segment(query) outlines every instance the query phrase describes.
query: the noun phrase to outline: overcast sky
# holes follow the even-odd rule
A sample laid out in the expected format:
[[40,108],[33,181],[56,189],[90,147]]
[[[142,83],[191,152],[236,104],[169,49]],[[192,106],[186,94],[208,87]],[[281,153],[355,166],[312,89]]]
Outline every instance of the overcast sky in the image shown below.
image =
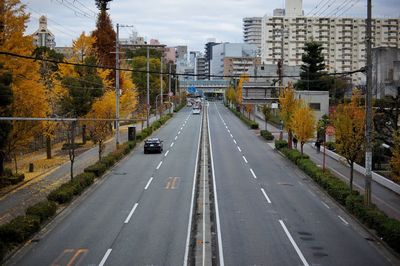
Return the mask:
[[[272,15],[273,9],[284,7],[284,0],[142,0],[138,1],[130,0],[113,0],[109,5],[109,11],[113,24],[132,25],[136,28],[120,28],[120,38],[127,38],[133,29],[148,40],[157,39],[168,46],[183,45],[188,45],[190,50],[196,50],[203,51],[206,38],[215,38],[221,42],[243,42],[242,27],[242,17]],[[27,6],[27,10],[32,16],[27,28],[27,33],[32,34],[38,27],[38,19],[42,14],[48,17],[48,27],[55,36],[57,46],[71,46],[73,40],[77,38],[83,30],[88,33],[94,30],[97,11],[94,0],[22,0]],[[303,11],[307,15],[366,17],[367,0],[303,0]],[[400,0],[373,0],[373,17],[400,17]]]

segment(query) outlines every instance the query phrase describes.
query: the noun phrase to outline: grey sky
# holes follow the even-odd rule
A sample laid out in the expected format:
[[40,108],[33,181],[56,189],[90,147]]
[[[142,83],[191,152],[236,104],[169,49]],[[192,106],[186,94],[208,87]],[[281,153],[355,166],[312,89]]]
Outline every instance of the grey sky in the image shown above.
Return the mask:
[[[121,0],[114,0],[110,5],[109,12],[113,23],[133,25],[140,36],[144,36],[147,40],[156,39],[169,46],[182,45],[188,45],[190,50],[198,50],[202,51],[207,38],[215,38],[219,41],[230,42],[242,42],[242,18],[249,16],[262,16],[266,14],[272,15],[273,8],[284,8],[284,0],[203,0],[199,1],[189,0],[147,0],[143,1]],[[31,13],[31,20],[27,29],[27,33],[33,33],[38,27],[38,19],[42,14],[48,16],[48,27],[55,34],[57,46],[71,46],[73,40],[77,38],[82,31],[91,32],[95,27],[95,15],[96,9],[94,0],[22,0],[28,7],[27,11]],[[336,15],[360,17],[366,17],[367,0],[303,0],[303,8],[306,15],[313,14],[317,11],[318,15],[324,11],[323,15],[334,14],[342,3],[351,3],[339,10]],[[400,0],[373,0],[373,17],[400,17]],[[120,32],[121,38],[128,37],[132,29],[122,28]]]

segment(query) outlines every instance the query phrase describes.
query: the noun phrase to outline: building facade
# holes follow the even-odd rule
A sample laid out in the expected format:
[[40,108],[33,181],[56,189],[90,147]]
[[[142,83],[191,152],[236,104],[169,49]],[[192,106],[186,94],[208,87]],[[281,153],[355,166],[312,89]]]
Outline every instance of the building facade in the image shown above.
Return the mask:
[[256,45],[259,51],[260,54],[261,50],[261,42],[262,22],[262,17],[247,17],[243,19],[243,38],[245,43],[252,44]]
[[[285,17],[264,17],[262,31],[262,61],[266,64],[275,64],[283,57],[284,64],[289,66],[302,64],[301,58],[304,51],[304,46],[306,42],[313,40],[321,43],[323,48],[322,53],[325,59],[325,63],[329,72],[338,72],[355,71],[365,67],[366,61],[366,24],[365,19],[346,18],[312,17]],[[373,47],[400,47],[400,19],[374,19],[372,22],[372,43]],[[353,76],[352,82],[356,84],[365,84],[365,75],[360,73]]]
[[55,35],[51,33],[47,27],[47,19],[44,15],[39,18],[39,29],[32,34],[34,40],[34,44],[38,47],[47,47],[51,49],[54,49],[56,45],[55,40]]
[[248,73],[248,70],[253,67],[253,68],[258,65],[260,65],[261,59],[260,57],[225,57],[224,60],[224,67],[223,72],[224,76],[233,76],[231,75],[239,76]]
[[[243,70],[243,74],[247,72],[249,66],[248,63],[243,62],[254,62],[250,65],[253,65],[256,57],[257,57],[257,46],[253,44],[237,43],[221,43],[213,46],[212,53],[212,57],[210,65],[211,67],[211,75],[215,75],[219,76],[212,79],[221,79],[224,74],[225,64],[227,62],[237,62]],[[225,58],[235,58],[235,60],[228,60],[224,62]],[[232,67],[237,68],[237,65]],[[239,59],[242,58],[242,61]]]
[[395,96],[400,93],[400,48],[386,48],[381,47],[372,49],[372,88],[373,94],[376,98],[380,99],[387,95]]
[[200,55],[195,59],[195,73],[196,75],[195,80],[203,80],[208,79],[208,74],[206,66],[208,63],[205,57],[206,56]]

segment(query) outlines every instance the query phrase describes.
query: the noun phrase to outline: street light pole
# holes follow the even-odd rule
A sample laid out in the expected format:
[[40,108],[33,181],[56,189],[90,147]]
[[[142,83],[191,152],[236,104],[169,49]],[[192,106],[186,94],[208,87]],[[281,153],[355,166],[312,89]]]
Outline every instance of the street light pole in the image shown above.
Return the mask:
[[[162,63],[163,59],[161,55],[160,64],[160,93],[162,96],[163,92],[163,77],[162,73],[163,65],[163,61]],[[161,97],[161,101],[160,103],[162,107],[163,104],[163,97]]]
[[367,10],[366,41],[367,64],[366,68],[367,72],[367,77],[366,110],[366,129],[365,135],[366,139],[365,168],[366,169],[365,176],[365,204],[370,206],[371,202],[371,191],[372,169],[372,53],[371,49],[372,37],[371,31],[372,9],[372,5],[371,0],[368,0]]
[[116,76],[115,80],[116,86],[116,113],[115,115],[116,119],[115,124],[116,122],[116,144],[118,148],[120,135],[119,132],[119,99],[120,95],[119,72],[119,25],[117,22],[116,27],[117,30],[116,35]]
[[[169,94],[168,99],[170,105],[171,103],[170,97],[171,93],[171,64],[169,64],[169,76],[168,91],[168,96]],[[171,108],[169,108],[169,113],[171,113]]]
[[146,103],[147,115],[147,128],[149,127],[149,123],[150,107],[150,86],[149,65],[149,46],[147,46],[147,99]]

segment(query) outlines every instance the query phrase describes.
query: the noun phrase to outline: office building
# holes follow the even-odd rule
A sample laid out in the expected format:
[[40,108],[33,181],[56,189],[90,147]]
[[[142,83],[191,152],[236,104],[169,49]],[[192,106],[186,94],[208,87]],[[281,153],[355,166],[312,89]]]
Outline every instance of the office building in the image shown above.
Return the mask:
[[44,15],[39,18],[39,29],[32,34],[34,40],[34,44],[38,47],[47,47],[51,49],[54,49],[56,44],[55,42],[55,38],[54,34],[51,33],[47,27],[47,19]]

